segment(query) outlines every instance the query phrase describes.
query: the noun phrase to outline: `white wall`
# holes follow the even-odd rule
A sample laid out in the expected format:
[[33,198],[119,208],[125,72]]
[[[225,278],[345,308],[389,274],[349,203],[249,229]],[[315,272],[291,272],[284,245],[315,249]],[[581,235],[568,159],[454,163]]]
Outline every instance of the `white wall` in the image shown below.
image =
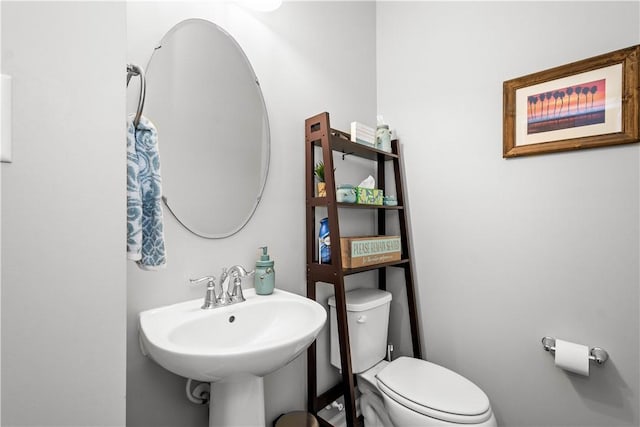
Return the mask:
[[[638,425],[639,339],[639,145],[631,145],[506,160],[502,159],[502,81],[640,43],[640,6],[638,2],[472,2],[386,2],[377,4],[378,109],[398,132],[404,148],[426,358],[456,370],[479,384],[488,393],[501,426],[625,426]],[[546,334],[607,349],[612,359],[602,367],[593,367],[590,378],[571,375],[554,367],[553,358],[541,349],[540,338]]]
[[[331,112],[332,127],[347,130],[352,119],[375,124],[375,4],[367,2],[286,2],[277,11],[269,13],[250,12],[234,5],[212,2],[129,2],[127,6],[128,61],[146,66],[153,49],[168,30],[182,20],[190,18],[209,19],[230,33],[244,50],[260,80],[270,120],[271,134],[271,167],[263,198],[253,218],[240,233],[222,240],[205,240],[189,234],[167,212],[166,217],[167,269],[157,272],[141,271],[132,262],[128,268],[127,396],[127,426],[206,426],[207,409],[187,402],[184,391],[185,379],[168,372],[140,354],[137,338],[137,315],[141,310],[204,296],[204,289],[188,287],[188,278],[210,274],[219,275],[221,268],[236,264],[253,267],[259,247],[267,244],[277,272],[276,287],[300,294],[306,293],[304,174],[304,119],[323,111]],[[306,408],[306,359],[303,355],[287,366],[265,378],[267,422],[284,412]],[[363,179],[371,168],[357,162],[337,160],[338,173],[352,180]],[[128,111],[135,111],[138,87],[134,83],[128,90]],[[330,367],[323,366],[320,380],[321,386],[326,386],[336,375]],[[329,353],[325,345],[319,352],[319,359]],[[243,163],[237,161],[237,174],[243,173]],[[234,202],[231,198],[220,205],[220,209]],[[159,142],[161,157],[163,140],[160,133]],[[359,279],[371,282],[372,276],[365,276]]]
[[126,10],[123,2],[10,2],[2,1],[2,72],[13,76],[13,163],[2,165],[2,426],[118,426],[125,424],[125,308],[126,304],[125,219],[125,70]]

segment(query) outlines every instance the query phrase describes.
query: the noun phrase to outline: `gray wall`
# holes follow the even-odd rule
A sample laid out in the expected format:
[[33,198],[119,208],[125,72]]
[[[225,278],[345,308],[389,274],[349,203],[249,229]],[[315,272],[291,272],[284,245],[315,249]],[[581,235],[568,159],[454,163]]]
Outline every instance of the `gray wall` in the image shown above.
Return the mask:
[[125,101],[124,97],[126,17],[124,2],[4,2],[2,6],[2,73],[13,75],[13,164],[2,164],[2,426],[116,426],[125,424],[125,345],[126,269],[124,240],[125,220]]
[[[220,26],[236,39],[251,62],[260,81],[269,115],[272,140],[271,167],[263,198],[253,218],[245,228],[234,236],[221,240],[207,240],[192,236],[166,213],[167,269],[155,272],[142,271],[131,262],[128,267],[127,396],[127,426],[201,426],[207,424],[207,409],[188,402],[184,394],[185,379],[168,372],[140,354],[137,338],[137,315],[142,310],[204,296],[204,288],[187,286],[188,278],[220,273],[220,269],[235,264],[254,266],[259,246],[268,245],[277,272],[276,287],[303,295],[306,289],[304,175],[304,119],[323,111],[330,111],[333,127],[348,130],[352,119],[375,124],[375,4],[367,2],[286,2],[277,11],[269,13],[250,12],[231,4],[204,2],[129,2],[127,6],[128,37],[128,61],[146,66],[153,49],[168,30],[179,21],[189,18],[206,18]],[[284,412],[304,408],[306,403],[306,359],[303,355],[284,368],[265,378],[267,422]],[[351,160],[343,162],[338,156],[336,164],[340,182],[358,182],[369,174],[372,166]],[[337,375],[327,362],[321,365],[320,387],[328,387]],[[131,85],[128,91],[128,111],[134,111],[138,89]],[[327,357],[326,335],[322,335],[318,358]],[[374,285],[373,276],[362,275],[360,285]],[[326,299],[327,287],[320,285],[321,299]],[[362,222],[361,218],[345,218],[346,223]],[[160,154],[166,141],[159,134]],[[236,165],[239,175],[244,169],[239,160]],[[220,208],[233,203],[233,199],[224,201]]]
[[[502,81],[640,43],[640,6],[638,2],[521,2],[471,3],[451,2],[390,2],[377,5],[378,110],[398,131],[404,148],[426,358],[455,370],[476,382],[488,393],[501,426],[638,426],[638,335],[640,148],[638,144],[506,160],[502,159]],[[607,349],[612,359],[603,367],[593,367],[589,378],[572,375],[554,367],[553,358],[541,349],[540,338],[546,334]]]

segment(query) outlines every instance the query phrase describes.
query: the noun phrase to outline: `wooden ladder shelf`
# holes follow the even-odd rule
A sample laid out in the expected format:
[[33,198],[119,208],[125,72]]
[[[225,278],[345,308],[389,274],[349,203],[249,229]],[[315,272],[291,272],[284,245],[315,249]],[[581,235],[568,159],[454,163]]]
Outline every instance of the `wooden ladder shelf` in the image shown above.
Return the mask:
[[[347,426],[352,427],[361,425],[356,413],[355,396],[355,377],[352,370],[345,293],[345,276],[365,271],[378,270],[378,287],[386,291],[386,267],[403,268],[404,274],[414,357],[422,359],[409,241],[399,146],[396,140],[392,141],[392,149],[390,153],[350,141],[350,135],[330,128],[329,114],[325,112],[309,118],[305,121],[306,225],[307,269],[307,297],[316,300],[316,282],[323,282],[333,285],[335,293],[338,332],[341,360],[342,381],[318,396],[317,388],[316,343],[311,344],[307,352],[308,410],[316,416],[321,409],[343,395]],[[402,256],[400,260],[371,266],[348,269],[342,267],[338,211],[342,208],[371,209],[377,212],[377,235],[386,235],[386,211],[398,212]],[[333,151],[357,156],[374,161],[376,165],[378,188],[385,190],[385,163],[391,161],[393,166],[398,206],[386,206],[340,203],[336,201],[336,186],[333,163]],[[319,207],[326,208],[329,226],[332,256],[330,264],[320,264],[317,250],[316,216],[315,210]],[[325,168],[326,197],[316,197],[314,183],[315,147],[320,147]],[[321,425],[331,427],[330,423],[318,416]]]

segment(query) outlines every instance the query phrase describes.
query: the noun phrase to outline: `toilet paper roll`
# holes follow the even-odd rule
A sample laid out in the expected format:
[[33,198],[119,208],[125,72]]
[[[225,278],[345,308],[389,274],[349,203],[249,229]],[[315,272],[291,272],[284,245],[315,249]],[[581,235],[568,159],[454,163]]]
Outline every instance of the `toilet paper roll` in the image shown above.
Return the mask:
[[559,368],[585,376],[589,376],[589,358],[590,350],[588,346],[578,344],[558,339],[556,339],[555,346],[555,365]]

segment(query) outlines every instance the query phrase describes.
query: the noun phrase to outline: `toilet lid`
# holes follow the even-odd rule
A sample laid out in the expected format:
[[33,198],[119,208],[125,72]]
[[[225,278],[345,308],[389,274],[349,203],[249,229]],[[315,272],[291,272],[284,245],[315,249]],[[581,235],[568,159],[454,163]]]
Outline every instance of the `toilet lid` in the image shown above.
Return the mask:
[[387,365],[384,369],[377,374],[378,384],[382,392],[398,403],[421,414],[451,422],[466,423],[481,423],[491,416],[489,399],[483,391],[473,383],[464,377],[446,368],[423,360],[405,357],[401,357]]

